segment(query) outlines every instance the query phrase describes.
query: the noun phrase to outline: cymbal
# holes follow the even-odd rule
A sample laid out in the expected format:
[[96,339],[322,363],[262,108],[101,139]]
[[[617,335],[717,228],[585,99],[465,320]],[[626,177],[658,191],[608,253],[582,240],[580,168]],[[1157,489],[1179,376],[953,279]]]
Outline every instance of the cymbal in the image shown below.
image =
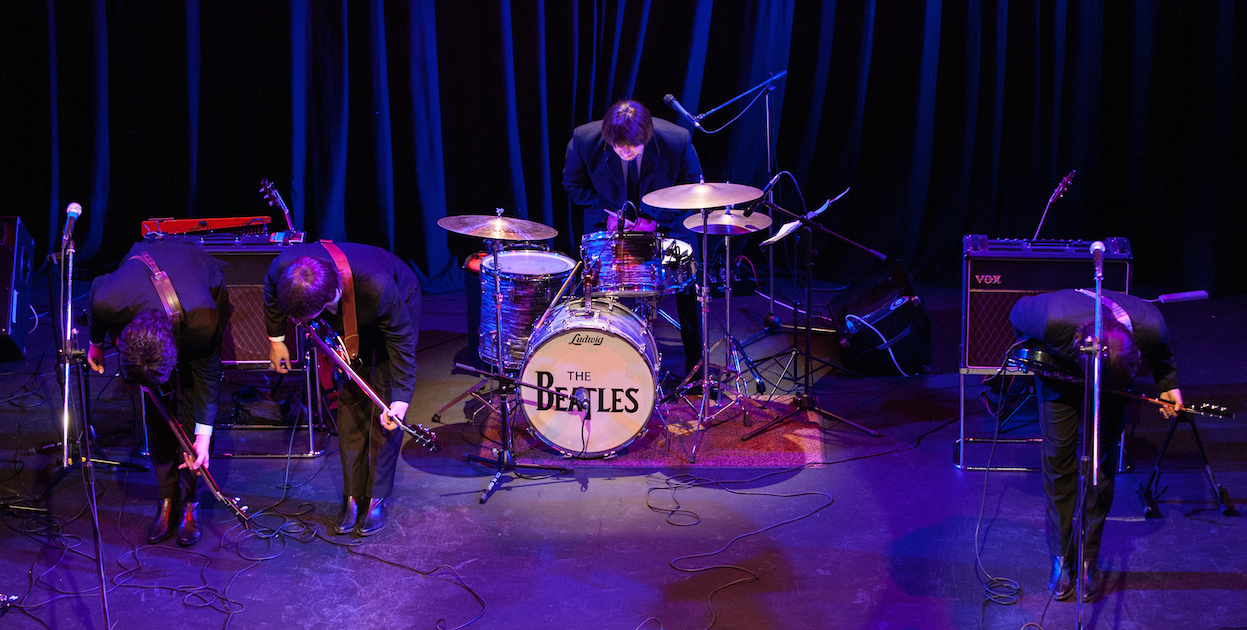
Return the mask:
[[536,222],[515,218],[484,215],[456,215],[442,218],[437,221],[438,225],[450,231],[468,236],[499,240],[530,241],[543,240],[555,237],[558,233],[557,229]]
[[[756,212],[746,217],[740,209],[710,211],[704,233],[711,235],[724,235],[731,236],[752,233],[766,228],[771,225],[771,218],[763,213]],[[694,232],[703,233],[703,218],[700,211],[687,217],[683,222],[684,226]]]
[[642,197],[642,202],[650,206],[667,209],[696,209],[720,207],[752,201],[762,196],[762,191],[751,186],[726,183],[697,183],[677,185],[653,191]]

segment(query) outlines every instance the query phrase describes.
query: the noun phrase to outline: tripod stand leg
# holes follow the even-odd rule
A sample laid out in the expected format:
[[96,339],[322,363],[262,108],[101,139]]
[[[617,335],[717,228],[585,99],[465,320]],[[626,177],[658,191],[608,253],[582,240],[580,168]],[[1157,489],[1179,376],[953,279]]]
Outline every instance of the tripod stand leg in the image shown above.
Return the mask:
[[443,413],[457,404],[466,398],[475,395],[489,379],[482,378],[476,384],[470,387],[461,393],[449,402],[438,408],[431,418],[431,422],[440,423],[441,419]]
[[1189,419],[1194,438],[1200,453],[1204,469],[1216,502],[1224,516],[1240,516],[1239,512],[1229,501],[1229,496],[1227,491],[1217,483],[1201,439],[1193,418]]
[[846,424],[870,435],[873,437],[883,437],[880,433],[861,425],[848,420],[840,416],[822,409],[816,406],[813,410],[827,418]]
[[1159,493],[1159,481],[1161,465],[1177,426],[1183,416],[1179,415],[1174,417],[1163,442],[1155,465],[1146,485],[1140,489],[1140,498],[1144,504],[1145,518],[1159,518],[1163,517],[1156,500]]

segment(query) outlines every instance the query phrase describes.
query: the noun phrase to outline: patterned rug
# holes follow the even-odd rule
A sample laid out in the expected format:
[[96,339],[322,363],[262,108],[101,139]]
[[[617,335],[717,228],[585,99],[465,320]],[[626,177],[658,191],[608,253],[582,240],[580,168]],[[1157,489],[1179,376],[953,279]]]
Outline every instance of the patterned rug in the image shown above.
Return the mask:
[[[793,410],[788,397],[778,397],[762,407],[763,402],[746,399],[731,401],[725,395],[722,407],[711,407],[698,439],[697,419],[700,396],[660,406],[652,415],[645,429],[627,445],[612,456],[575,459],[573,466],[644,468],[713,467],[786,468],[822,461],[822,437],[819,425],[802,412],[748,440],[741,438]],[[513,419],[516,460],[521,463],[545,465],[566,465],[575,453],[566,454],[549,445],[535,434],[522,416]],[[492,416],[485,425],[486,444],[498,444],[501,424]],[[482,448],[480,456],[493,457],[489,448]]]

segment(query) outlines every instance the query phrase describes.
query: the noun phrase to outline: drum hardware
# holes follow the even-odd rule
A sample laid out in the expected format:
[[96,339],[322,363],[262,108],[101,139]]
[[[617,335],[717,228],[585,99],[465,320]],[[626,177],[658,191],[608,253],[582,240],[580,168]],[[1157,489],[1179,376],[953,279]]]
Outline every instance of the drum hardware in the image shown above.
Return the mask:
[[[812,288],[814,257],[815,253],[812,248],[812,237],[814,229],[855,245],[857,244],[835,233],[812,220],[817,213],[802,215],[794,213],[776,204],[764,202],[770,208],[796,218],[796,222],[787,224],[762,245],[770,247],[794,231],[798,231],[802,236],[804,243],[802,250],[805,258],[805,291],[806,295],[805,322],[805,346],[804,350],[805,368],[802,380],[802,392],[797,395],[793,403],[794,409],[790,412],[743,436],[741,440],[746,441],[778,425],[799,414],[807,415],[814,413],[833,419],[858,429],[875,437],[881,437],[880,433],[853,422],[819,407],[812,388],[812,355],[811,342],[813,333],[812,322]],[[886,259],[883,255],[858,244],[859,247]],[[791,355],[795,358],[797,352],[794,348]],[[846,193],[842,193],[837,199]]]
[[[559,233],[553,228],[530,221],[502,217],[503,210],[499,207],[494,218],[478,215],[462,215],[438,219],[439,226],[464,235],[495,239],[491,251],[492,267],[498,272],[493,274],[494,294],[494,331],[503,332],[502,309],[503,300],[501,278],[504,270],[500,263],[501,241],[532,240],[542,240],[555,237]],[[519,469],[534,469],[565,472],[566,468],[517,463],[514,456],[514,443],[506,385],[514,385],[516,379],[505,374],[507,369],[503,354],[503,343],[494,343],[497,373],[483,371],[461,366],[483,377],[497,381],[500,385],[501,404],[498,409],[502,424],[503,441],[502,448],[496,450],[494,459],[467,454],[464,460],[491,465],[497,470],[479,497],[479,503],[485,503],[504,475]],[[482,265],[482,277],[484,282],[486,265]]]
[[[698,407],[698,417],[693,446],[690,452],[690,464],[695,462],[703,426],[706,421],[712,382],[710,378],[710,350],[708,326],[709,305],[710,301],[709,290],[707,238],[712,232],[710,222],[712,208],[741,204],[760,198],[761,190],[750,186],[722,183],[701,183],[679,185],[650,192],[643,197],[642,202],[653,207],[677,210],[700,210],[685,220],[685,226],[694,229],[689,225],[700,227],[701,239],[702,260],[701,265],[701,284],[698,288],[698,300],[701,304],[702,344],[701,373],[701,386],[702,394]],[[731,224],[731,220],[720,218],[719,224]],[[721,217],[726,213],[720,212],[717,216]],[[700,223],[695,219],[700,214]]]

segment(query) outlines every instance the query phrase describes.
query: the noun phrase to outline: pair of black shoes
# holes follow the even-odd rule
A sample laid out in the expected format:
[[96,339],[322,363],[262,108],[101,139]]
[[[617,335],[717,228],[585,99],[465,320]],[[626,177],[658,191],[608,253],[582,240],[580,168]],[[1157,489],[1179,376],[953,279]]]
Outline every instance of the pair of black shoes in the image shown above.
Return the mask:
[[[370,498],[346,496],[343,501],[342,513],[333,530],[335,534],[342,535],[353,532],[358,536],[364,537],[377,533],[384,527],[386,517],[385,498]],[[366,509],[361,513],[360,506],[367,499]]]
[[1072,598],[1076,595],[1077,587],[1077,580],[1081,577],[1084,581],[1084,589],[1083,602],[1089,602],[1094,601],[1100,593],[1101,579],[1097,562],[1093,560],[1084,563],[1086,570],[1079,572],[1076,568],[1076,560],[1066,563],[1061,556],[1053,556],[1053,563],[1048,585],[1049,590],[1058,601],[1064,601]]
[[202,536],[199,520],[199,502],[186,502],[182,507],[182,515],[175,528],[172,523],[175,510],[175,498],[163,498],[158,505],[156,516],[149,528],[147,543],[153,545],[162,542],[175,534],[177,542],[180,546],[187,547],[191,546],[198,542]]

